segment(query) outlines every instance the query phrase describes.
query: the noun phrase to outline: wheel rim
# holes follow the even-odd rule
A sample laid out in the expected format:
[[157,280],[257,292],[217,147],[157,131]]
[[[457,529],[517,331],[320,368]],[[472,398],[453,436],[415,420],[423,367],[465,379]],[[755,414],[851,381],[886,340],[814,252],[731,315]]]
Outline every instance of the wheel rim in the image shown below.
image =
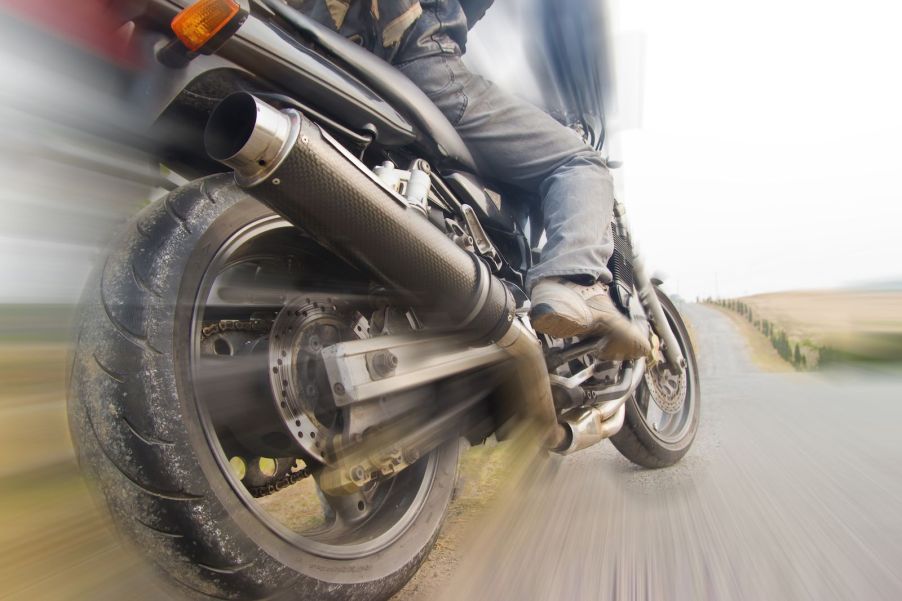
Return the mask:
[[[675,334],[686,364],[679,374],[671,374],[662,362],[647,371],[642,383],[636,391],[636,402],[642,419],[650,433],[661,442],[672,445],[680,443],[691,430],[697,407],[693,374],[696,368],[695,361],[684,340],[685,335],[680,329],[669,309],[665,305],[664,310],[671,329]],[[672,396],[675,391],[678,398]]]
[[[290,259],[281,267],[293,250],[302,255],[311,244],[288,223],[275,215],[255,220],[233,233],[223,242],[205,270],[196,297],[192,315],[190,356],[193,393],[206,441],[229,487],[256,519],[272,533],[297,548],[326,558],[353,559],[373,554],[393,544],[416,519],[425,503],[437,471],[436,453],[431,453],[390,480],[373,484],[357,494],[339,497],[324,495],[313,477],[261,500],[253,498],[242,478],[258,477],[261,470],[235,449],[246,452],[246,445],[238,441],[228,417],[238,403],[257,403],[253,409],[265,407],[261,403],[277,405],[272,398],[259,398],[259,390],[248,385],[260,367],[260,377],[268,380],[269,369],[261,347],[264,336],[220,337],[212,342],[203,341],[204,324],[235,318],[242,312],[264,314],[286,304],[297,291],[298,271],[293,271],[292,260],[310,260],[306,257]],[[259,285],[251,289],[235,290],[234,281],[250,281]],[[302,457],[307,467],[316,470],[319,466],[313,457]],[[285,473],[285,458],[276,458],[275,469]],[[243,469],[238,470],[236,456],[244,461]]]

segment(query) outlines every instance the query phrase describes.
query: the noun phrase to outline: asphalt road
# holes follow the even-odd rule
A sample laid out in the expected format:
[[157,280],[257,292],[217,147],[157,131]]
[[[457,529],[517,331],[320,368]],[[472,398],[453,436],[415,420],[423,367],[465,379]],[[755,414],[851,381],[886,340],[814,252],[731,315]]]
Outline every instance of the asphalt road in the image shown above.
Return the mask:
[[902,378],[860,371],[827,376],[797,373],[763,373],[754,366],[745,341],[728,318],[712,308],[692,305],[684,309],[694,328],[700,356],[703,398],[701,427],[693,449],[678,466],[653,472],[632,466],[608,443],[567,458],[545,460],[529,483],[481,524],[452,576],[442,585],[443,599],[579,600],[636,599],[672,600],[785,599],[902,600]]

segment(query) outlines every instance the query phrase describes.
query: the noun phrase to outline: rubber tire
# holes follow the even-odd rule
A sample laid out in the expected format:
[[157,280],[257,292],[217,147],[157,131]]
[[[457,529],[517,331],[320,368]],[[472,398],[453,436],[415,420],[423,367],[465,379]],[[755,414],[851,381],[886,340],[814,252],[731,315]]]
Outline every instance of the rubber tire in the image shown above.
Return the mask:
[[399,538],[386,548],[363,558],[341,560],[312,555],[280,539],[245,507],[228,482],[204,436],[188,376],[188,353],[192,307],[205,266],[227,236],[243,224],[273,213],[241,191],[231,176],[219,175],[192,182],[143,210],[118,238],[84,295],[70,379],[69,412],[70,428],[80,466],[101,493],[121,535],[157,567],[180,595],[197,599],[386,599],[399,590],[416,571],[434,544],[451,499],[457,474],[460,442],[455,440],[436,451],[437,470],[421,512]]
[[[689,369],[690,381],[690,394],[694,395],[695,409],[688,431],[678,443],[667,443],[656,437],[647,424],[637,403],[635,393],[627,400],[624,425],[618,433],[611,438],[612,443],[622,455],[635,464],[647,468],[661,468],[673,465],[682,459],[689,450],[695,438],[699,424],[701,396],[699,387],[698,366],[695,354],[687,328],[677,309],[664,292],[656,288],[657,295],[675,327],[674,334],[682,345]],[[644,379],[640,386],[645,386]]]

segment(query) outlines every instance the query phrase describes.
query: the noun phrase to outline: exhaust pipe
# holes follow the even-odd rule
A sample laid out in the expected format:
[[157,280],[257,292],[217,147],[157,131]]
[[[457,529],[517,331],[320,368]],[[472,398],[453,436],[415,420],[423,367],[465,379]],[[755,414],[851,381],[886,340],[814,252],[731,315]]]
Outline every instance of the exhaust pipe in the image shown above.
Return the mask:
[[213,111],[205,130],[205,144],[210,157],[234,169],[237,183],[258,200],[316,238],[325,240],[337,251],[367,268],[375,277],[391,287],[401,289],[423,303],[445,312],[457,328],[469,330],[487,343],[495,342],[524,365],[520,372],[528,376],[526,414],[538,423],[548,447],[556,449],[566,446],[568,433],[557,421],[542,349],[536,337],[514,317],[515,304],[509,289],[474,256],[461,249],[391,189],[331,137],[296,110],[278,110],[247,93],[236,93],[223,100]]
[[592,407],[564,415],[564,426],[567,431],[569,441],[565,448],[559,449],[561,454],[568,455],[596,444],[602,440],[617,434],[623,426],[625,418],[625,403],[634,392],[640,383],[645,373],[645,362],[643,358],[626,374],[629,379],[628,387],[617,397],[602,402]]
[[625,419],[625,405],[621,404],[614,414],[603,420],[600,410],[593,408],[588,409],[578,416],[565,422],[569,431],[570,441],[566,447],[559,452],[563,455],[568,455],[591,446],[618,433],[622,427]]

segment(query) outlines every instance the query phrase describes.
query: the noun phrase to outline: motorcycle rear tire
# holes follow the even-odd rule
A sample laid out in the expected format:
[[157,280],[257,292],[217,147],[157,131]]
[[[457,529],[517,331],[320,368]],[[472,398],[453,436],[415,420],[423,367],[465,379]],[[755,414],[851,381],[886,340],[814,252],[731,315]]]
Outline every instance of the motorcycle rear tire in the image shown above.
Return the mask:
[[70,378],[69,411],[70,427],[81,470],[99,488],[120,534],[164,573],[165,580],[182,596],[198,599],[387,599],[399,590],[416,571],[433,546],[449,506],[457,475],[459,441],[453,440],[435,451],[436,470],[418,516],[389,546],[363,557],[335,558],[300,549],[268,528],[232,489],[204,435],[192,393],[187,361],[191,311],[204,265],[229,234],[272,212],[239,189],[231,176],[218,175],[190,183],[144,209],[116,241],[85,293]]

